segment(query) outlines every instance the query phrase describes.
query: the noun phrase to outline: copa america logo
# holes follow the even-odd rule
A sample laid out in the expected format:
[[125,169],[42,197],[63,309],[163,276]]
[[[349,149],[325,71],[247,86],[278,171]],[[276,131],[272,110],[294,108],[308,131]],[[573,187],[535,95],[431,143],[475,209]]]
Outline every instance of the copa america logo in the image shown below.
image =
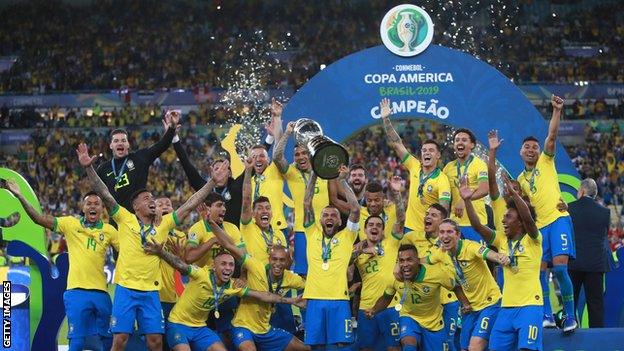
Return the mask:
[[386,48],[395,54],[404,57],[409,57],[417,55],[425,50],[430,44],[432,40],[434,31],[431,18],[426,11],[417,6],[409,4],[403,4],[395,7],[386,13],[380,25],[380,32],[382,41]]

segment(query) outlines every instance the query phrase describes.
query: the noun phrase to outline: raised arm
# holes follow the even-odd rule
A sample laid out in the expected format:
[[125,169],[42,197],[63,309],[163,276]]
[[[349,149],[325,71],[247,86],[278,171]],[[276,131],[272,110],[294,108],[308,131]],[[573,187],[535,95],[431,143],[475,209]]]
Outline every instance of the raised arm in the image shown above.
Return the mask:
[[349,174],[349,170],[347,166],[343,165],[340,168],[340,173],[338,179],[338,181],[342,189],[345,194],[347,201],[349,205],[349,215],[348,220],[353,223],[358,223],[360,216],[360,206],[354,193],[350,186],[348,184],[346,180]]
[[400,137],[394,128],[389,118],[392,112],[391,109],[391,104],[389,99],[385,98],[380,101],[380,112],[384,130],[386,134],[387,140],[389,144],[394,150],[399,158],[399,159],[403,160],[409,153],[407,149],[403,144]]
[[241,215],[240,219],[242,223],[247,223],[251,221],[253,215],[252,206],[252,200],[251,177],[251,173],[253,168],[253,164],[255,160],[249,157],[245,161],[245,166],[243,183],[242,190],[242,202]]
[[488,180],[489,194],[492,199],[497,199],[500,195],[498,185],[496,179],[496,173],[497,169],[496,164],[496,153],[498,148],[501,144],[503,140],[498,138],[498,130],[491,130],[488,134],[489,149],[487,166],[488,168]]
[[284,156],[284,151],[288,141],[288,139],[294,130],[295,122],[289,122],[286,129],[279,139],[273,151],[273,160],[278,167],[281,173],[286,173],[288,167],[288,163]]
[[189,158],[181,142],[173,142],[174,149],[179,160],[192,188],[197,192],[200,188],[204,186],[206,182],[192,163]]
[[213,232],[221,246],[228,251],[238,260],[242,260],[246,252],[245,250],[236,246],[233,240],[215,221],[209,220],[209,223],[211,227]]
[[336,207],[340,212],[344,214],[349,212],[349,204],[345,201],[340,199],[338,196],[341,192],[340,191],[340,186],[337,179],[332,179],[328,181],[328,192],[330,204]]
[[545,140],[544,147],[544,152],[550,155],[554,155],[555,151],[556,140],[557,138],[561,116],[563,108],[564,101],[560,96],[552,95],[551,99],[551,103],[553,110],[551,119],[549,123],[548,134]]
[[157,158],[168,148],[172,141],[175,135],[178,124],[181,116],[179,111],[174,110],[166,111],[165,117],[163,121],[163,125],[166,131],[164,135],[157,142],[146,149],[148,154],[149,159],[153,162]]
[[218,243],[217,238],[212,238],[196,247],[192,247],[188,246],[187,247],[184,257],[185,262],[191,264],[199,260],[207,254],[214,245]]
[[[201,204],[208,195],[213,190],[214,186],[214,181],[210,178],[205,185],[198,191],[193,194],[186,202],[175,211],[175,213],[179,221],[182,222],[197,206]],[[219,167],[223,167],[225,163],[222,163],[217,166]]]
[[505,185],[505,191],[510,194],[516,206],[521,220],[527,233],[531,238],[536,239],[539,235],[539,231],[529,209],[527,204],[518,193],[514,189],[509,178],[505,175],[503,178]]
[[472,203],[471,198],[473,191],[469,187],[467,183],[467,179],[463,178],[460,182],[460,195],[464,201],[466,211],[472,227],[481,235],[484,240],[488,243],[490,242],[493,236],[493,231],[489,228],[481,223]]
[[305,189],[304,200],[304,225],[309,225],[315,221],[315,215],[313,205],[312,203],[316,184],[317,176],[312,170],[312,174],[309,179]]
[[404,230],[404,226],[406,215],[405,203],[404,199],[402,195],[403,187],[403,179],[399,176],[393,176],[390,182],[390,193],[392,201],[395,203],[396,213],[396,221],[394,225],[392,233],[397,237],[402,238]]
[[35,209],[24,197],[19,187],[14,180],[10,179],[6,181],[6,189],[8,190],[17,198],[28,215],[34,222],[48,229],[52,230],[54,226],[54,216],[46,215],[35,210]]
[[93,190],[98,193],[108,211],[110,211],[118,205],[116,201],[106,186],[97,174],[92,165],[93,162],[98,156],[89,156],[87,144],[81,143],[76,151],[80,163],[86,170],[87,177]]
[[[164,249],[163,248],[164,243],[160,243],[156,242],[153,238],[149,238],[151,239],[145,242],[144,249],[145,253],[158,256],[172,267],[177,270],[184,275],[187,275],[190,271],[190,265],[186,263],[183,259]],[[181,251],[179,249],[175,251]]]

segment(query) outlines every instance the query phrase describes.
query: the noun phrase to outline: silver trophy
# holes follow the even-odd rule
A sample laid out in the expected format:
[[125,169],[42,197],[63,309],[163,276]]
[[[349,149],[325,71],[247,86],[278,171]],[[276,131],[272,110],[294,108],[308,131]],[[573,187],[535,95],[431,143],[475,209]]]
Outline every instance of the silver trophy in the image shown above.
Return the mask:
[[306,148],[309,152],[311,157],[310,161],[313,169],[317,176],[323,179],[333,179],[338,177],[339,173],[339,169],[342,164],[348,165],[349,161],[349,156],[347,151],[342,145],[323,135],[323,131],[320,125],[316,121],[305,118],[301,118],[295,122],[294,132],[295,140],[297,144]]

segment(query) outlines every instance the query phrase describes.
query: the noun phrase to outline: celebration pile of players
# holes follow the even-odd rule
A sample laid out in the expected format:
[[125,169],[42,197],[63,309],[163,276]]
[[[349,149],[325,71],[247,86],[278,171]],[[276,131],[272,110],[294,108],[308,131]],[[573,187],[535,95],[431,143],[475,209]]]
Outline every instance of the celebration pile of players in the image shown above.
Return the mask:
[[[553,112],[543,150],[538,140],[527,135],[518,153],[525,170],[513,181],[503,170],[504,188],[499,190],[496,180],[496,152],[505,145],[496,130],[488,133],[489,159],[487,163],[472,154],[477,139],[469,129],[457,129],[452,138],[456,159],[439,169],[440,145],[430,140],[423,142],[419,155],[411,155],[392,125],[390,100],[381,100],[381,118],[388,142],[409,172],[409,181],[395,176],[387,188],[366,179],[366,169],[358,165],[343,165],[338,179],[324,181],[313,173],[307,148],[295,145],[293,163],[286,161],[284,151],[295,125],[291,121],[282,132],[281,103],[272,102],[272,132],[265,144],[252,147],[246,156],[244,173],[233,179],[227,153],[212,162],[210,179],[204,179],[190,162],[176,134],[179,124],[179,112],[169,111],[164,120],[166,131],[159,142],[148,148],[131,152],[126,131],[114,130],[110,137],[111,159],[102,162],[96,171],[86,143],[78,145],[77,156],[93,189],[83,197],[82,216],[51,217],[35,211],[12,181],[6,184],[36,223],[65,235],[69,253],[70,271],[64,299],[69,326],[70,350],[82,350],[87,336],[99,335],[106,349],[123,350],[136,327],[150,350],[339,350],[346,349],[429,350],[542,350],[542,328],[555,327],[548,291],[549,268],[560,287],[564,306],[563,333],[576,329],[572,286],[567,271],[567,260],[575,256],[570,219],[560,196],[554,153],[563,100],[552,96]],[[155,198],[146,186],[149,165],[172,143],[195,194],[176,210],[168,198]],[[109,297],[103,266],[108,245],[120,253],[116,265],[114,302]],[[286,182],[294,203],[294,246],[287,241],[282,189]],[[175,269],[190,279],[180,297],[176,295],[174,279]],[[186,234],[177,229],[196,210],[201,216]],[[495,224],[488,228],[485,197],[489,196]],[[295,323],[292,304],[298,306],[302,323]],[[105,209],[111,218],[108,224],[101,219]],[[267,155],[273,141],[272,160]]]

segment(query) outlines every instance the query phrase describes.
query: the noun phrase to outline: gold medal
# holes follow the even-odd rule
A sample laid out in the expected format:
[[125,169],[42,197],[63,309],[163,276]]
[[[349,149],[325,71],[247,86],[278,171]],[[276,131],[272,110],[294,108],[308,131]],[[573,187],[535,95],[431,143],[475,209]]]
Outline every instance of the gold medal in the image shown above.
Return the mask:
[[400,311],[403,307],[403,305],[399,303],[400,304],[396,304],[394,307],[394,308],[396,311]]
[[220,314],[218,310],[215,310],[214,315],[216,319],[219,319],[220,318]]
[[322,269],[326,271],[329,269],[329,263],[327,262],[323,262],[323,264],[321,266]]
[[510,268],[512,272],[512,273],[516,274],[514,273],[518,273],[519,269],[517,265],[513,265],[515,266],[510,266]]

